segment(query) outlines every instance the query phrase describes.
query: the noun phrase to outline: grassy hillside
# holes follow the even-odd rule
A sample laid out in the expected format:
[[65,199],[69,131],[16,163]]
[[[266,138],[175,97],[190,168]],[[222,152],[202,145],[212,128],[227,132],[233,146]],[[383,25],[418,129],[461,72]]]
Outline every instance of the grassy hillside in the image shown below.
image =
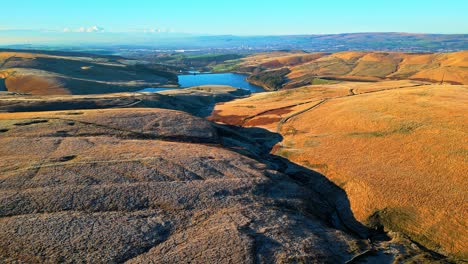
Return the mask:
[[184,263],[188,262],[285,263],[430,263],[464,262],[468,257],[468,221],[466,197],[468,162],[468,123],[466,116],[468,105],[467,52],[445,53],[350,52],[330,53],[297,52],[264,53],[242,58],[213,55],[178,58],[185,65],[250,72],[249,80],[275,91],[253,94],[227,86],[204,86],[153,93],[130,92],[144,87],[176,84],[178,78],[171,72],[179,66],[142,64],[119,57],[61,53],[0,52],[0,87],[9,90],[0,94],[0,262],[75,262]]
[[142,65],[137,62],[114,56],[102,56],[78,54],[72,55],[68,53],[64,55],[18,52],[6,52],[0,52],[0,77],[8,91],[35,94],[88,94],[133,91],[149,87],[156,87],[171,84],[177,84],[177,76],[161,66],[155,65]]
[[249,56],[240,60],[237,64],[237,70],[250,72],[257,75],[262,72],[286,68],[291,71],[286,76],[289,81],[282,86],[286,88],[293,88],[315,83],[317,78],[324,80],[339,81],[370,81],[393,80],[421,80],[435,83],[468,84],[468,50],[450,53],[409,53],[387,52],[344,52],[332,53],[281,52],[265,53]]
[[256,85],[263,87],[267,90],[277,90],[282,88],[284,83],[287,81],[285,76],[290,72],[290,70],[286,68],[282,68],[280,69],[274,70],[264,71],[250,75],[247,79],[250,82]]
[[466,193],[468,164],[467,159],[468,122],[464,114],[468,112],[468,87],[464,85],[432,85],[417,81],[405,81],[364,82],[346,82],[328,85],[311,85],[295,89],[253,95],[248,98],[217,105],[211,119],[220,122],[248,127],[261,127],[281,134],[283,139],[272,152],[323,174],[346,191],[354,214],[360,221],[374,226],[383,225],[387,230],[400,231],[427,247],[442,253],[464,258],[468,257],[468,232]]

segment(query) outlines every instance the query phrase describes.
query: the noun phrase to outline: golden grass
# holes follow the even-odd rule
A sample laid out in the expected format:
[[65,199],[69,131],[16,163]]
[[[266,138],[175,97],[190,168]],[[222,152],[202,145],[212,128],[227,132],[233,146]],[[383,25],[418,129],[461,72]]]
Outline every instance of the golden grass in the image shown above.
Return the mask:
[[[358,219],[364,222],[375,212],[380,211],[384,222],[388,228],[404,232],[423,245],[443,253],[463,257],[468,257],[468,213],[467,194],[468,180],[466,176],[468,169],[468,121],[465,116],[468,111],[468,86],[454,85],[426,85],[412,81],[393,81],[374,83],[345,83],[313,87],[303,87],[293,91],[283,91],[256,95],[217,106],[211,119],[222,122],[224,116],[236,115],[241,119],[247,116],[256,116],[243,125],[255,125],[255,119],[264,121],[257,125],[274,131],[278,128],[284,139],[274,150],[277,154],[322,173],[345,190],[350,200],[353,212]],[[328,99],[319,106],[303,112],[309,107],[324,99]],[[300,106],[283,107],[308,100],[312,102]],[[355,95],[346,95],[350,88]],[[278,107],[283,111],[274,113]]]
[[461,51],[450,53],[434,53],[428,54],[412,53],[390,52],[340,52],[332,54],[321,53],[285,52],[281,52],[267,53],[250,56],[241,60],[240,67],[260,67],[269,69],[287,67],[292,71],[288,76],[293,82],[295,78],[300,78],[304,76],[313,76],[365,80],[398,79],[427,80],[433,82],[443,82],[455,84],[468,84],[468,51]]
[[54,78],[49,77],[45,76],[27,75],[13,75],[15,76],[10,76],[5,80],[5,84],[9,92],[13,92],[28,93],[38,95],[64,95],[71,94],[69,90],[63,87],[63,85],[59,81]]
[[388,81],[376,83],[358,82],[343,82],[338,84],[322,85],[314,85],[306,86],[295,89],[285,90],[274,92],[270,92],[255,94],[250,97],[216,105],[213,113],[210,119],[218,122],[222,122],[239,125],[252,126],[253,124],[270,130],[276,132],[276,122],[272,122],[259,125],[255,123],[255,119],[266,117],[267,115],[271,118],[282,118],[295,111],[299,111],[312,105],[323,99],[348,96],[353,93],[357,94],[396,88],[401,87],[410,87],[424,84],[423,82],[409,81],[405,80],[403,81]]
[[9,52],[0,52],[0,77],[6,89],[12,92],[26,93],[38,95],[67,94],[83,94],[104,93],[128,91],[137,91],[146,87],[158,87],[175,81],[175,76],[168,72],[159,74],[158,72],[142,66],[134,66],[131,61],[118,60],[118,57],[94,56],[77,56],[72,54],[67,56],[65,52],[63,56],[37,53]]
[[345,51],[347,52],[338,52],[333,54],[333,56],[341,59],[348,60],[353,60],[358,59],[365,55],[367,53],[365,52],[351,52]]

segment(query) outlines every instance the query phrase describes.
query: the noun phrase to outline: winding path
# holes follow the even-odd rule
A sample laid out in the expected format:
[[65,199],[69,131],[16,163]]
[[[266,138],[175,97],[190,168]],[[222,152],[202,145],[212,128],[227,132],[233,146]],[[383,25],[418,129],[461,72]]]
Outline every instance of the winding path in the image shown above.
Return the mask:
[[391,90],[416,87],[427,85],[428,84],[422,83],[406,86],[401,86],[389,88],[373,91],[369,91],[358,93],[355,88],[350,88],[347,95],[326,98],[320,99],[316,99],[303,102],[266,110],[251,116],[246,117],[243,121],[242,126],[244,126],[246,122],[260,116],[276,111],[290,108],[298,106],[307,104],[314,103],[313,105],[297,112],[295,112],[283,118],[278,122],[276,132],[280,133],[283,125],[290,120],[304,113],[314,109],[327,102],[331,100],[353,96],[357,96],[366,94],[386,91]]
[[287,122],[291,119],[301,114],[318,107],[328,101],[330,99],[323,99],[317,103],[307,108],[300,111],[294,113],[286,117],[281,119],[278,123],[276,132],[280,134],[281,130],[283,124]]

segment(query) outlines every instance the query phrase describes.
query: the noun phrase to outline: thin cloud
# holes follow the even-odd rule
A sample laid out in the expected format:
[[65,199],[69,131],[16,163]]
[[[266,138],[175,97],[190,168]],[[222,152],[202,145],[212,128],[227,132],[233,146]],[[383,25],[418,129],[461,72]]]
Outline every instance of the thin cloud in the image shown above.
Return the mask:
[[88,33],[102,32],[105,30],[101,27],[97,26],[93,26],[89,27],[81,27],[77,29],[71,29],[67,27],[63,29],[63,32],[67,33],[71,32]]

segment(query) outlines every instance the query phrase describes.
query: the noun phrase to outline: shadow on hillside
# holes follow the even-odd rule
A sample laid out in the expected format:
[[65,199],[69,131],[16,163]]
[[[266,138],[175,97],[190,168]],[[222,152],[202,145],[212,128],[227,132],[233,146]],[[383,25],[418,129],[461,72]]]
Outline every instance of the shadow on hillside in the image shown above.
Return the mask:
[[0,91],[7,91],[5,83],[5,79],[1,79],[0,77]]
[[[184,93],[166,95],[157,93],[131,93],[131,88],[121,92],[129,92],[129,93],[109,95],[101,94],[97,94],[84,97],[78,96],[63,95],[49,98],[45,96],[37,97],[25,94],[12,94],[3,100],[0,100],[0,111],[5,112],[23,112],[46,111],[63,111],[81,109],[98,109],[121,108],[158,108],[175,110],[187,112],[193,115],[201,117],[207,117],[212,113],[214,106],[218,103],[229,101],[246,96],[251,93],[243,90],[228,91],[224,93],[214,94],[210,94],[202,91],[193,90],[189,90]],[[0,78],[0,92],[3,86],[4,80]]]
[[355,219],[351,209],[349,200],[344,190],[332,182],[325,176],[317,172],[305,167],[292,162],[285,158],[270,153],[275,145],[283,140],[280,134],[274,133],[262,128],[254,127],[248,128],[226,125],[216,124],[222,141],[223,145],[235,151],[260,161],[266,164],[272,169],[277,170],[287,175],[295,182],[309,190],[311,194],[306,206],[307,212],[326,221],[332,226],[355,236],[362,238],[372,238],[387,239],[382,233],[383,231],[372,230],[367,227]]

